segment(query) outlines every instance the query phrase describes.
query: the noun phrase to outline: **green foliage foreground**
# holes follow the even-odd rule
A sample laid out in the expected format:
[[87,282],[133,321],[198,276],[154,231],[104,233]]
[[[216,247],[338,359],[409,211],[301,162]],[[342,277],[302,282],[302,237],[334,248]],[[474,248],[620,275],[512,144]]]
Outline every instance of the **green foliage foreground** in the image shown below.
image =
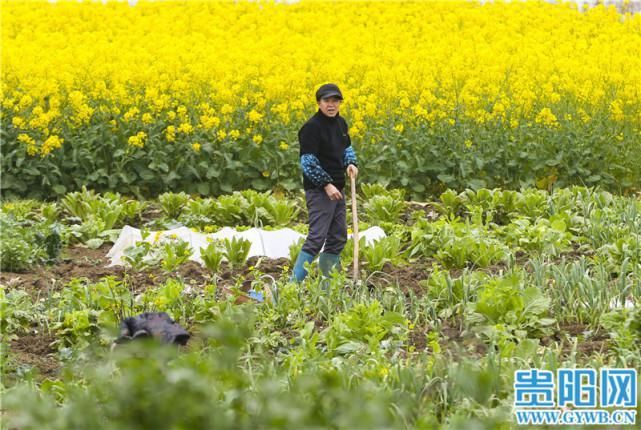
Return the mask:
[[[499,381],[493,369],[497,364],[493,358],[452,368],[451,380],[434,376],[441,372],[447,376],[446,359],[423,359],[409,367],[401,366],[402,360],[390,369],[381,364],[379,375],[366,377],[375,367],[370,363],[364,368],[355,360],[338,358],[335,364],[313,360],[294,376],[284,372],[273,360],[247,348],[256,342],[255,317],[251,308],[222,306],[218,321],[203,329],[189,351],[152,343],[136,343],[118,347],[111,353],[95,350],[68,368],[60,381],[44,381],[39,387],[27,381],[4,392],[6,417],[11,427],[26,429],[153,429],[358,428],[404,428],[410,423],[416,428],[433,428],[438,425],[437,418],[451,404],[458,403],[471,392],[483,403],[494,403],[490,395],[503,397],[506,393],[492,393]],[[469,420],[462,409],[451,418],[449,428],[456,428]],[[498,408],[484,424],[491,426],[500,417],[505,419],[508,409]],[[487,386],[469,387],[469,377]],[[439,406],[434,400],[446,401]]]

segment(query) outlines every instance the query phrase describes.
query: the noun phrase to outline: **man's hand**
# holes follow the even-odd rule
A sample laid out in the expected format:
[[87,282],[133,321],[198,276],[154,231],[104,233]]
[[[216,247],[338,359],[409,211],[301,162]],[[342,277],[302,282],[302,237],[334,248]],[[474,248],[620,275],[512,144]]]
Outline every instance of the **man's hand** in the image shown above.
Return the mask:
[[358,169],[355,165],[351,164],[347,167],[347,173],[349,177],[351,177],[356,178],[358,175]]
[[332,184],[330,183],[323,188],[330,199],[331,200],[341,200],[343,197],[339,190]]

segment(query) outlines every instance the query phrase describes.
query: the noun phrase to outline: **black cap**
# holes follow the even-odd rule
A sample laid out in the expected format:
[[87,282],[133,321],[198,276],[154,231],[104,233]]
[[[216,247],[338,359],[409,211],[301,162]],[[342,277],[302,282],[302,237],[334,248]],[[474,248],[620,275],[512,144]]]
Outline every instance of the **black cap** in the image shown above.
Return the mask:
[[343,101],[342,94],[337,85],[330,83],[322,85],[317,91],[316,94],[316,100],[319,101],[326,98],[332,97],[336,97]]

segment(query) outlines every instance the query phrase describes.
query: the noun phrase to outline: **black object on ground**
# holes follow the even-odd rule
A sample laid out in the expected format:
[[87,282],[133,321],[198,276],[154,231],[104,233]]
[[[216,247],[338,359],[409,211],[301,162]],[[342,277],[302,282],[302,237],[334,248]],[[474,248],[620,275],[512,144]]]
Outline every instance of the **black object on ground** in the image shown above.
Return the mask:
[[164,343],[170,343],[182,345],[186,345],[190,337],[189,333],[172,319],[164,312],[159,312],[151,313],[147,312],[136,316],[127,318],[120,324],[120,336],[115,343],[123,343],[135,339],[152,337],[158,339]]

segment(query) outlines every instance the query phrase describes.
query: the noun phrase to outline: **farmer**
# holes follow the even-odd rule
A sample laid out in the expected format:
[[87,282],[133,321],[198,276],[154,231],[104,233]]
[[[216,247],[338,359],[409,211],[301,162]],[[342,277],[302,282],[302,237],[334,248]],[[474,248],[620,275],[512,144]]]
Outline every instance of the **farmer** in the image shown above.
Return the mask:
[[328,83],[321,86],[316,93],[316,99],[319,109],[302,127],[298,134],[300,146],[300,156],[309,222],[308,235],[294,266],[291,280],[301,282],[307,274],[304,264],[312,262],[317,254],[323,249],[319,257],[319,266],[323,276],[329,276],[332,269],[340,267],[340,254],[347,240],[346,209],[343,191],[345,184],[345,170],[350,177],[356,178],[358,174],[357,161],[348,132],[347,122],[339,115],[339,109],[343,99],[342,93],[335,84]]

